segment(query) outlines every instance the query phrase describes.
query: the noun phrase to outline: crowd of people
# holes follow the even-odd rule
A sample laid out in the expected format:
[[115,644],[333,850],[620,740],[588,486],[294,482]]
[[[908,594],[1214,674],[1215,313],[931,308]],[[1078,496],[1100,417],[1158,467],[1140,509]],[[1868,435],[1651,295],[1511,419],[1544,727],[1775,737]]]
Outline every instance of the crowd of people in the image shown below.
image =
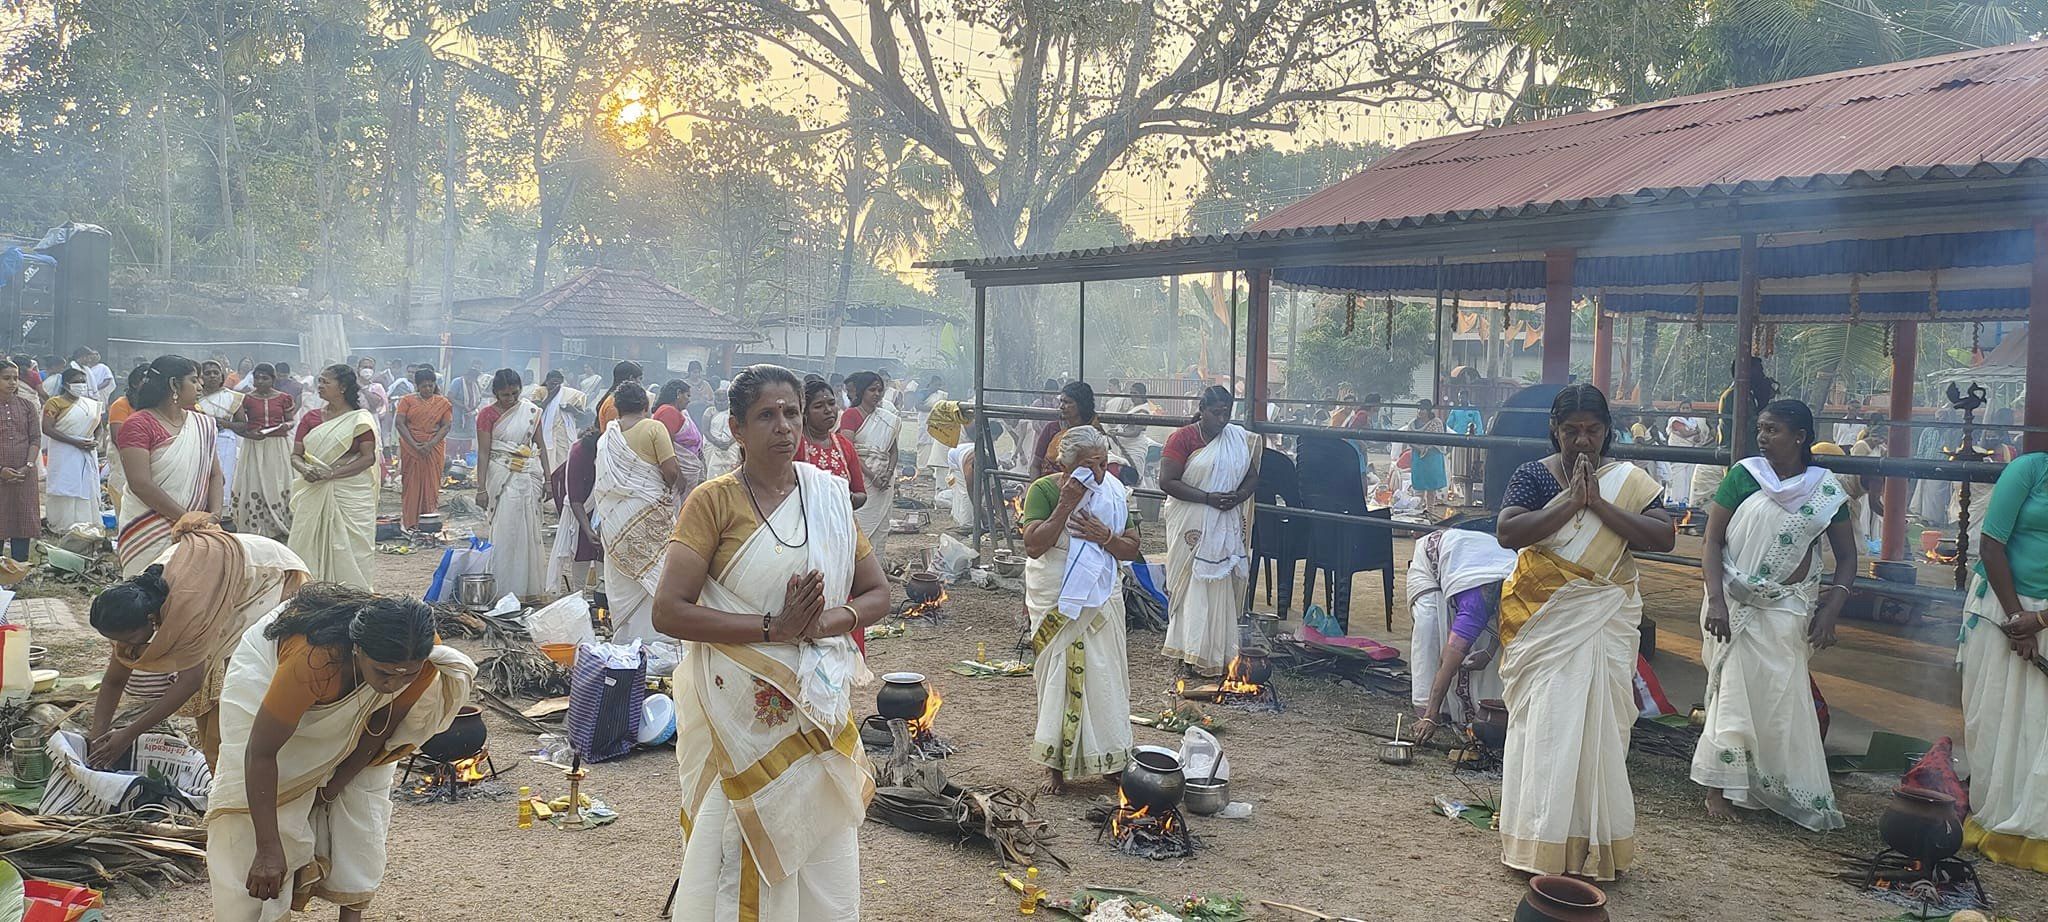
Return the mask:
[[[858,917],[858,830],[874,788],[854,716],[853,690],[868,677],[861,631],[890,609],[883,563],[907,420],[923,416],[911,467],[954,495],[956,519],[970,527],[982,513],[967,495],[977,465],[972,408],[951,399],[937,380],[899,387],[874,371],[836,381],[771,365],[741,369],[730,381],[671,379],[654,389],[636,362],[618,362],[608,380],[474,366],[443,386],[425,365],[379,373],[369,360],[321,368],[310,383],[284,368],[164,356],[136,368],[118,400],[86,351],[47,400],[19,365],[0,361],[0,520],[13,553],[43,529],[46,509],[96,521],[102,439],[124,580],[96,598],[90,622],[111,643],[110,660],[91,717],[89,760],[110,765],[145,732],[177,714],[197,720],[197,744],[216,771],[208,817],[212,891],[217,919],[276,919],[293,900],[318,895],[357,919],[382,879],[395,766],[468,700],[476,666],[439,641],[430,609],[372,585],[379,492],[395,477],[404,528],[440,514],[443,482],[466,473],[498,589],[539,602],[603,581],[616,639],[691,643],[675,681],[685,842],[678,919]],[[1501,860],[1527,871],[1613,880],[1636,856],[1633,798],[1626,768],[1642,610],[1634,552],[1670,550],[1668,483],[1608,454],[1618,434],[1604,394],[1574,384],[1558,394],[1548,414],[1553,453],[1513,471],[1494,532],[1437,531],[1418,543],[1408,579],[1415,628],[1416,734],[1425,739],[1497,693],[1509,715],[1502,754]],[[1237,397],[1220,385],[1196,397],[1197,413],[1155,448],[1142,428],[1103,419],[1087,382],[1068,382],[1048,402],[1055,418],[1011,427],[1012,457],[985,460],[1037,475],[1019,498],[1037,711],[1029,754],[1056,796],[1078,779],[1116,776],[1132,750],[1123,566],[1140,558],[1143,529],[1163,527],[1169,625],[1160,651],[1185,677],[1220,677],[1238,653],[1261,460],[1275,449],[1233,420]],[[1691,771],[1715,817],[1764,808],[1820,831],[1840,826],[1809,688],[1808,660],[1831,643],[1858,553],[1854,490],[1812,459],[1824,450],[1811,411],[1801,402],[1765,399],[1757,414],[1757,454],[1718,475],[1707,502],[1701,653],[1709,674],[1706,719]],[[2012,462],[1988,502],[1961,650],[1975,845],[1992,859],[2048,870],[2048,453]],[[1165,415],[1136,382],[1102,410],[1112,417]],[[1445,451],[1415,452],[1416,488],[1441,489]],[[1132,489],[1153,482],[1165,495],[1163,522],[1143,523]],[[1419,432],[1475,425],[1423,409]],[[124,694],[151,703],[125,726],[114,725]],[[545,504],[561,524],[542,541]]]

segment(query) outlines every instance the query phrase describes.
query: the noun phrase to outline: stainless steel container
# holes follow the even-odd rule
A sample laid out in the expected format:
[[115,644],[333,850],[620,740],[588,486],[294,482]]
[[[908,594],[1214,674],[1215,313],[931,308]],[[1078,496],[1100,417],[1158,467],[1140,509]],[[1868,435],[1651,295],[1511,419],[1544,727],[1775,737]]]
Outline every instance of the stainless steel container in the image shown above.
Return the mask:
[[495,581],[494,576],[487,574],[472,574],[458,577],[458,603],[471,610],[482,611],[490,609],[496,603]]

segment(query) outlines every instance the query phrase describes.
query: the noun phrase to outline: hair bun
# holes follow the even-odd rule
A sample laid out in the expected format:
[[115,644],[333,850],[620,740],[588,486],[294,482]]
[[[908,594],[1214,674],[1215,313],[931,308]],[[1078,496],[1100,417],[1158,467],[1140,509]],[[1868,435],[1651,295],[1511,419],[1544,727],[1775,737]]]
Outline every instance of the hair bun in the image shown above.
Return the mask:
[[165,596],[169,594],[170,588],[164,576],[165,567],[161,564],[151,564],[141,573],[131,579],[136,585],[156,595]]

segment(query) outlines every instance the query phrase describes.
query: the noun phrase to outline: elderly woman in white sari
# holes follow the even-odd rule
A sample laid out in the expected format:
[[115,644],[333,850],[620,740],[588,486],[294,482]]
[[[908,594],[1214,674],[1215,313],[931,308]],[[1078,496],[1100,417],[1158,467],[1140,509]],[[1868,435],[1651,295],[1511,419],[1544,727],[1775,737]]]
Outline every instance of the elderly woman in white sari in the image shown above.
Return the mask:
[[298,422],[291,463],[297,474],[291,499],[291,524],[287,544],[307,565],[314,580],[339,583],[368,591],[375,562],[375,521],[381,482],[375,468],[377,460],[376,423],[371,414],[361,407],[357,371],[338,363],[322,370],[316,383],[317,393],[325,408],[310,411]]
[[1505,582],[1500,602],[1501,676],[1509,717],[1499,818],[1505,865],[1535,874],[1569,874],[1609,881],[1632,863],[1635,851],[1633,798],[1626,767],[1629,734],[1639,711],[1634,700],[1634,676],[1642,605],[1632,550],[1669,551],[1676,540],[1672,524],[1659,502],[1661,486],[1634,464],[1602,458],[1613,437],[1605,395],[1591,385],[1570,385],[1559,391],[1550,413],[1551,440],[1558,452],[1516,469],[1503,499],[1497,529],[1499,544],[1519,551],[1514,573]]
[[97,447],[104,406],[95,397],[83,370],[68,367],[63,373],[64,391],[44,404],[41,428],[45,439],[48,468],[47,495],[43,513],[50,529],[61,534],[74,525],[85,524],[100,528],[101,473]]
[[851,440],[863,471],[867,497],[862,506],[854,512],[855,521],[880,557],[886,561],[885,545],[888,535],[889,517],[894,508],[898,443],[902,422],[893,407],[883,400],[887,381],[875,372],[863,371],[847,376],[847,391],[856,397],[854,405],[841,414],[840,428]]
[[211,417],[193,410],[200,389],[198,364],[179,355],[161,356],[146,368],[141,385],[130,395],[137,411],[123,423],[114,441],[121,454],[128,487],[121,514],[123,523],[116,543],[124,577],[136,576],[157,559],[173,542],[173,527],[187,513],[220,511],[224,490],[215,455],[215,425]]
[[488,516],[481,533],[491,541],[490,566],[496,592],[530,600],[542,594],[546,573],[541,544],[542,504],[547,494],[548,448],[540,433],[541,409],[521,395],[522,383],[517,371],[502,367],[492,378],[494,402],[477,412],[479,466],[476,503]]
[[[88,759],[95,766],[107,766],[126,754],[140,736],[174,715],[195,719],[198,745],[211,765],[216,761],[220,743],[218,703],[227,662],[247,627],[295,594],[308,576],[306,565],[283,544],[258,535],[226,533],[209,520],[187,521],[178,528],[178,541],[141,574],[113,585],[92,600],[90,625],[113,645],[91,716]],[[112,726],[132,676],[138,673],[177,676],[143,713],[121,729]]]
[[1229,421],[1234,400],[1228,389],[1213,385],[1200,394],[1198,421],[1173,432],[1162,453],[1160,487],[1166,493],[1167,577],[1170,611],[1163,652],[1180,662],[1185,670],[1202,675],[1220,675],[1239,651],[1238,623],[1248,589],[1250,536],[1261,439]]
[[477,668],[463,653],[437,643],[433,611],[418,600],[375,596],[349,587],[323,583],[309,586],[244,632],[228,663],[219,706],[223,745],[209,796],[206,852],[216,922],[278,922],[318,897],[339,906],[342,922],[358,921],[383,880],[393,804],[389,795],[398,760],[447,727],[470,696]]
[[[1703,659],[1708,669],[1705,723],[1692,761],[1691,780],[1708,788],[1706,810],[1717,819],[1733,818],[1733,807],[1771,810],[1813,831],[1827,831],[1844,825],[1832,791],[1807,668],[1813,651],[1834,644],[1835,625],[1856,570],[1856,544],[1846,491],[1832,472],[1811,463],[1815,429],[1810,408],[1796,400],[1778,400],[1764,407],[1756,422],[1759,457],[1748,457],[1729,469],[1709,508],[1704,547]],[[1825,534],[1836,560],[1833,581],[1822,590],[1817,545]]]
[[761,364],[741,371],[730,389],[731,429],[745,450],[741,469],[703,484],[687,500],[668,553],[655,606],[656,629],[689,642],[675,679],[685,849],[674,918],[682,922],[726,922],[735,918],[777,922],[853,922],[860,917],[859,829],[875,786],[852,711],[853,686],[866,672],[850,636],[886,614],[889,591],[881,566],[852,520],[848,482],[794,459],[803,424],[802,383],[786,368]]
[[1026,492],[1021,518],[1028,561],[1025,568],[1026,606],[1031,628],[1039,711],[1030,755],[1047,770],[1040,792],[1059,795],[1070,777],[1114,775],[1126,766],[1131,745],[1128,661],[1119,562],[1138,558],[1139,534],[1124,485],[1107,473],[1109,438],[1097,429],[1083,428],[1068,432],[1061,442],[1059,462],[1064,472],[1040,477]]
[[566,463],[571,445],[582,427],[576,418],[593,412],[587,406],[587,397],[581,390],[566,385],[564,373],[557,369],[548,372],[540,385],[534,388],[528,399],[541,408],[541,434],[553,466],[546,472],[549,477],[554,477],[559,466]]
[[669,537],[674,529],[677,509],[674,487],[680,473],[674,444],[666,426],[648,415],[648,394],[640,384],[628,382],[612,391],[619,416],[607,424],[597,443],[594,488],[591,495],[604,547],[603,576],[614,628],[614,642],[653,641],[662,637],[653,627],[654,602]]

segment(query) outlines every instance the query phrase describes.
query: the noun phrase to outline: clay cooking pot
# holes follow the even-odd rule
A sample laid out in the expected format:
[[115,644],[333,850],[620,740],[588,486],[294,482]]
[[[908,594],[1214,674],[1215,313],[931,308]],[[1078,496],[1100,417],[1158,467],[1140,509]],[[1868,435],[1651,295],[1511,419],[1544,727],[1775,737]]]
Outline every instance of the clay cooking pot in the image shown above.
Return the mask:
[[905,581],[906,598],[913,603],[926,603],[934,601],[943,593],[943,585],[937,574],[927,571],[917,571],[910,574]]
[[1472,725],[1472,729],[1479,742],[1488,748],[1497,751],[1503,750],[1508,730],[1508,712],[1504,701],[1500,699],[1483,699],[1477,705],[1478,714]]
[[1242,650],[1238,657],[1242,662],[1246,680],[1254,684],[1263,685],[1270,680],[1274,668],[1269,653],[1262,649],[1249,647]]
[[443,763],[449,763],[476,756],[484,749],[488,732],[479,707],[472,705],[461,708],[448,728],[430,738],[419,747],[420,754]]
[[1529,890],[1515,912],[1514,922],[1605,922],[1609,919],[1604,892],[1591,884],[1573,878],[1560,876],[1537,876],[1529,879]]
[[877,712],[886,720],[893,719],[912,720],[923,716],[929,697],[929,692],[924,674],[912,672],[887,673],[883,678],[883,684],[877,695]]
[[1953,856],[1961,848],[1964,828],[1957,816],[1954,798],[1941,792],[1904,785],[1893,788],[1892,798],[1880,820],[1880,837],[1891,848],[1913,859],[1932,862]]

